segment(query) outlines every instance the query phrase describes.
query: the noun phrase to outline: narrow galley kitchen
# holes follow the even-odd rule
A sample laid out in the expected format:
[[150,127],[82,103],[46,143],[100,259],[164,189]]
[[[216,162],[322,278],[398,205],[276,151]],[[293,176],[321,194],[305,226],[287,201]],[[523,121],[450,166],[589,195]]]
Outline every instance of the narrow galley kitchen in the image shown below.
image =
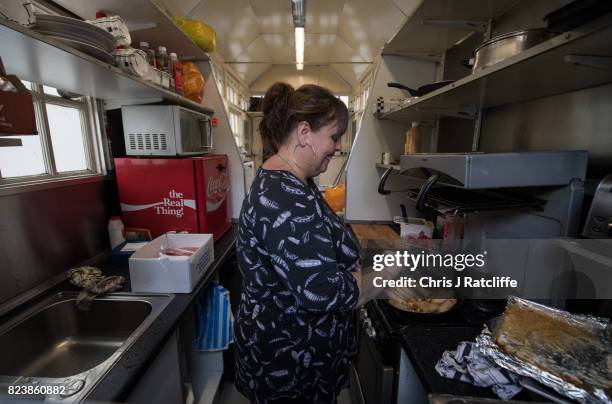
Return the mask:
[[167,404],[300,403],[379,404],[612,403],[612,97],[612,1],[601,0],[0,0],[0,403],[126,403]]

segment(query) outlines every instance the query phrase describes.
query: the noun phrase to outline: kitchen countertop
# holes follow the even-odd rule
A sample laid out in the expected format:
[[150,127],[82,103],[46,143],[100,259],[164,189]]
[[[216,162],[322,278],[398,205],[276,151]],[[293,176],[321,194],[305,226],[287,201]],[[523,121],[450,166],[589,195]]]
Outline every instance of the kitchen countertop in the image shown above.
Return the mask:
[[[472,326],[466,327],[458,326],[438,327],[432,326],[430,327],[405,327],[400,334],[401,344],[408,356],[428,394],[451,394],[461,396],[483,397],[499,399],[490,388],[477,387],[469,383],[450,379],[440,376],[435,369],[436,364],[445,350],[455,350],[460,341],[474,341],[476,336],[481,332],[481,328]],[[542,402],[546,400],[524,389],[511,400],[532,401]]]
[[361,244],[365,240],[371,239],[374,240],[395,240],[400,239],[400,236],[391,226],[382,224],[360,224],[354,223],[350,225],[355,235]]
[[[236,233],[236,226],[232,226],[214,245],[214,261],[195,287],[192,293],[186,294],[175,294],[174,298],[156,319],[120,358],[87,396],[86,400],[105,402],[125,399],[131,389],[153,360],[168,338],[181,317],[198,295],[209,283],[216,272],[228,258],[235,245]],[[125,268],[120,268],[102,264],[101,269],[107,274],[119,274],[129,277],[129,270]],[[129,281],[126,288],[129,292]]]
[[474,341],[475,337],[480,333],[481,329],[474,327],[466,327],[426,327],[404,328],[400,334],[402,347],[406,352],[411,361],[425,388],[428,393],[449,394],[496,398],[489,388],[476,387],[471,384],[445,378],[439,375],[435,369],[436,364],[445,350],[455,350],[460,341]]

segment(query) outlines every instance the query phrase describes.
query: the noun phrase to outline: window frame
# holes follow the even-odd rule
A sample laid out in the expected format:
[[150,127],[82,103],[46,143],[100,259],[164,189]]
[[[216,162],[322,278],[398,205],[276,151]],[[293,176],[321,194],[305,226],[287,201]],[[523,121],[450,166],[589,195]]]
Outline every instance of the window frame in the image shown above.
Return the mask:
[[[103,126],[101,110],[102,106],[100,102],[90,97],[83,96],[76,99],[67,99],[45,93],[43,89],[43,84],[37,83],[32,83],[29,87],[32,97],[36,119],[36,124],[40,141],[45,173],[41,174],[15,177],[2,177],[0,172],[0,195],[50,188],[62,185],[72,185],[80,182],[100,179],[107,174],[107,162],[105,150],[103,146],[102,130]],[[85,156],[86,166],[85,170],[58,172],[56,166],[48,118],[46,108],[47,104],[73,108],[79,111]]]

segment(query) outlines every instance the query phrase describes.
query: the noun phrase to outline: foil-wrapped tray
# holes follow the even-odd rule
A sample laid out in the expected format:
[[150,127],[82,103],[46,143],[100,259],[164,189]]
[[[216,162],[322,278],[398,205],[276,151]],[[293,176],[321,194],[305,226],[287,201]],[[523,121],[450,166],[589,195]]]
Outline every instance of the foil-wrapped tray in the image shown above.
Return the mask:
[[510,297],[505,312],[497,323],[490,328],[486,326],[475,341],[481,351],[500,366],[518,374],[529,377],[567,397],[582,403],[601,403],[612,404],[612,331],[609,320],[592,316],[576,315],[516,297]]

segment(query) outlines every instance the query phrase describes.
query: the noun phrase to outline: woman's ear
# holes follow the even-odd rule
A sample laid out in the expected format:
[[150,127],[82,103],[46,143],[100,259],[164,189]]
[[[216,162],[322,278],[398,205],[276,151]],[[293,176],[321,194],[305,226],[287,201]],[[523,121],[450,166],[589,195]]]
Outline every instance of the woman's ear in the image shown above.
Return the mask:
[[296,130],[297,134],[297,138],[298,144],[302,146],[306,145],[308,139],[309,139],[312,132],[311,128],[308,122],[304,121],[300,121],[297,125]]

